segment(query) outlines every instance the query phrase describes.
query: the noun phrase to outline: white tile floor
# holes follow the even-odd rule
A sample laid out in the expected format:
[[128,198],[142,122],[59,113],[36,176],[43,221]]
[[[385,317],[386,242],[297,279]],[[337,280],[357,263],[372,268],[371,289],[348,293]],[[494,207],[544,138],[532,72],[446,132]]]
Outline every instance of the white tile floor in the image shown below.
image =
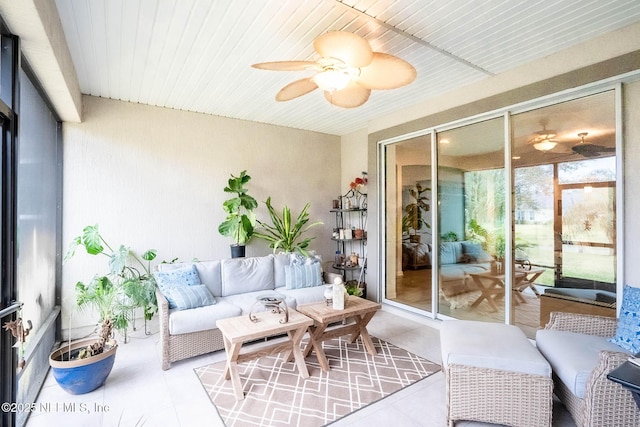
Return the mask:
[[[224,426],[192,369],[225,359],[223,351],[174,363],[171,369],[163,372],[160,366],[159,336],[155,319],[150,326],[153,335],[145,336],[141,329],[133,333],[129,343],[120,345],[113,370],[104,386],[88,394],[77,396],[70,395],[59,388],[50,373],[36,401],[39,410],[31,414],[26,427],[47,427],[60,425],[96,427],[125,426]],[[368,406],[340,420],[332,425],[372,427],[393,425],[405,427],[432,426],[445,426],[445,390],[443,373],[439,372],[378,402]],[[374,317],[369,326],[371,334],[437,363],[441,362],[438,325],[429,320],[408,315],[394,309],[386,307]],[[575,427],[573,421],[562,405],[556,404],[554,408],[554,427]],[[485,424],[462,422],[456,426],[479,426]]]

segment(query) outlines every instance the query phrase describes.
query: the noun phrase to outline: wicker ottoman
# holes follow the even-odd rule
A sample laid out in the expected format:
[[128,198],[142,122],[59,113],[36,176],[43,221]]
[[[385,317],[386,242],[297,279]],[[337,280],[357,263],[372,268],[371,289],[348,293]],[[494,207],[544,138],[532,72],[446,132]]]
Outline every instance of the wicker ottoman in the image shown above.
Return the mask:
[[449,320],[443,322],[440,333],[443,369],[445,374],[447,395],[447,420],[450,427],[458,420],[468,420],[500,424],[516,427],[551,426],[552,418],[552,401],[553,385],[550,365],[531,343],[520,329],[511,325],[473,321]]

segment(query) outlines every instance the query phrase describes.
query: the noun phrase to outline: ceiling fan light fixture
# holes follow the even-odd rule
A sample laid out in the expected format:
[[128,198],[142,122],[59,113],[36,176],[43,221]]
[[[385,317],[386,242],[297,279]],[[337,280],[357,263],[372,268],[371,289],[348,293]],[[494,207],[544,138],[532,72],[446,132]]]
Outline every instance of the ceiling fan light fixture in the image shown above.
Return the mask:
[[557,144],[557,142],[550,140],[543,140],[543,141],[533,144],[533,147],[537,150],[544,152],[548,151],[554,148]]
[[328,69],[315,75],[312,79],[317,85],[321,89],[325,91],[332,92],[344,89],[348,85],[351,80],[351,76],[347,72],[335,69]]

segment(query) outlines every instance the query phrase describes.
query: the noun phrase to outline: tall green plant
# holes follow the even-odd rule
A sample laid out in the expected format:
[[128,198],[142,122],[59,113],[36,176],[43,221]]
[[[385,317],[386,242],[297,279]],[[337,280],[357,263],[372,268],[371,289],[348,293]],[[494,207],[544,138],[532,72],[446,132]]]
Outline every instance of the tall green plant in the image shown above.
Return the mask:
[[310,243],[315,237],[310,237],[300,240],[303,234],[313,227],[323,223],[318,221],[312,223],[305,227],[309,220],[308,209],[311,207],[309,203],[306,204],[294,222],[292,222],[291,213],[290,209],[285,205],[280,216],[271,205],[271,199],[269,196],[265,203],[269,213],[272,224],[269,224],[256,220],[261,227],[255,231],[254,235],[269,242],[269,245],[274,251],[281,250],[285,252],[299,252],[308,257],[307,249]]
[[245,171],[241,171],[240,176],[231,175],[227,185],[224,189],[225,192],[235,194],[235,196],[227,200],[223,204],[223,208],[227,215],[226,219],[219,225],[218,230],[221,235],[231,237],[236,245],[244,245],[253,237],[256,220],[253,210],[258,206],[257,201],[251,196],[247,194],[248,190],[245,186],[252,178]]
[[409,193],[413,200],[413,202],[406,205],[405,208],[405,215],[402,219],[403,232],[409,232],[411,228],[416,232],[424,227],[425,228],[431,228],[429,223],[428,223],[423,215],[430,211],[429,197],[426,195],[432,190],[428,187],[424,187],[418,182],[416,182],[415,187],[410,189]]
[[[76,305],[83,310],[91,310],[97,312],[101,326],[98,341],[89,349],[86,356],[102,353],[105,344],[109,338],[114,327],[121,331],[126,332],[135,308],[143,308],[145,319],[150,320],[157,310],[157,303],[155,295],[155,281],[151,273],[150,263],[156,256],[156,251],[152,249],[144,252],[140,257],[128,247],[121,245],[114,250],[104,239],[99,232],[98,225],[85,227],[81,236],[74,238],[64,258],[65,262],[69,261],[75,254],[77,247],[82,246],[89,255],[101,255],[107,257],[108,267],[106,274],[96,274],[88,284],[80,281],[76,285]],[[129,261],[134,261],[133,266]]]

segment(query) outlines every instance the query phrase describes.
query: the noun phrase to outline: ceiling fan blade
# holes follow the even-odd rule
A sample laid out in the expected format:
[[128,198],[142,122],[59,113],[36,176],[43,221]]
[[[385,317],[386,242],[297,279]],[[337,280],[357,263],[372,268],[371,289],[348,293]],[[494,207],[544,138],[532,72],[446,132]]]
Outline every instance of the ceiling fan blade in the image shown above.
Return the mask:
[[318,87],[316,83],[310,78],[305,78],[300,80],[295,81],[285,86],[277,93],[276,97],[276,101],[287,101],[298,97],[306,94],[314,90]]
[[411,64],[395,56],[378,52],[374,52],[371,64],[361,68],[361,75],[355,79],[359,84],[370,89],[394,89],[411,83],[416,77],[416,70]]
[[371,90],[360,85],[354,82],[350,82],[347,87],[341,90],[332,92],[325,91],[324,94],[325,98],[332,104],[344,108],[352,108],[357,107],[365,103],[370,96]]
[[268,62],[253,64],[252,66],[253,68],[270,70],[281,71],[299,71],[309,69],[317,66],[317,62],[307,61],[277,61],[273,62]]
[[572,150],[576,153],[586,157],[597,157],[605,153],[610,152],[615,152],[615,147],[606,147],[601,145],[587,144],[579,144],[572,147]]
[[349,67],[358,68],[363,67],[371,63],[373,56],[373,52],[368,42],[360,36],[352,33],[341,31],[330,31],[315,39],[314,43],[314,47],[321,57],[326,58],[336,58],[340,60]]

